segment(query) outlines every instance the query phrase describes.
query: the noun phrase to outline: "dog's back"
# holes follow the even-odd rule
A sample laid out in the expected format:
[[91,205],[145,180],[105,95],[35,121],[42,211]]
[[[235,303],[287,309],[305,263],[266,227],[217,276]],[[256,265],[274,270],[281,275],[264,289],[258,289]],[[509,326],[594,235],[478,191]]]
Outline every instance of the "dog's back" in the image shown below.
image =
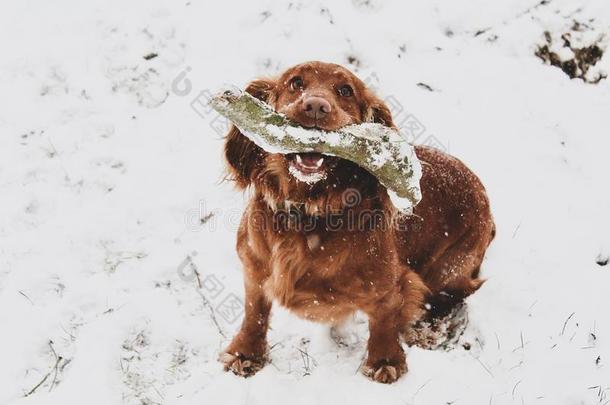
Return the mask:
[[402,260],[413,268],[422,278],[437,301],[457,301],[469,295],[478,289],[483,282],[478,276],[479,270],[485,251],[495,235],[495,228],[485,188],[476,175],[459,160],[434,148],[419,145],[415,150],[422,164],[423,174],[421,181],[422,201],[415,207],[413,215],[404,220],[399,229],[398,242]]

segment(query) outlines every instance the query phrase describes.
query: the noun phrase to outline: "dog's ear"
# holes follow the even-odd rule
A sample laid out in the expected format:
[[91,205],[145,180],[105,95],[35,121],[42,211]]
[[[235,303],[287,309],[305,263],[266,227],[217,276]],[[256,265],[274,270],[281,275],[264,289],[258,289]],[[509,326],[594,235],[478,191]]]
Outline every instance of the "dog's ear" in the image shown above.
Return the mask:
[[262,101],[269,103],[276,86],[276,82],[274,80],[266,78],[262,78],[253,81],[249,83],[245,90],[247,92],[254,97]]
[[242,189],[250,185],[255,169],[261,164],[265,152],[241,133],[233,124],[226,136],[224,151],[229,173],[228,178],[235,181],[237,186]]
[[[239,188],[245,188],[249,186],[254,178],[256,169],[260,167],[265,156],[266,152],[255,144],[241,133],[233,124],[226,136],[224,152],[230,174],[230,178],[234,180]],[[275,87],[275,82],[268,79],[257,79],[247,86],[245,91],[256,98],[266,102],[270,100],[273,91]]]
[[392,114],[390,110],[384,102],[376,96],[369,94],[365,109],[364,118],[365,122],[373,122],[381,124],[392,128],[396,128],[392,118]]
[[393,121],[391,112],[387,106],[382,102],[377,103],[379,104],[375,104],[371,107],[372,109],[373,122],[379,123],[386,126],[390,127],[395,128],[395,125]]

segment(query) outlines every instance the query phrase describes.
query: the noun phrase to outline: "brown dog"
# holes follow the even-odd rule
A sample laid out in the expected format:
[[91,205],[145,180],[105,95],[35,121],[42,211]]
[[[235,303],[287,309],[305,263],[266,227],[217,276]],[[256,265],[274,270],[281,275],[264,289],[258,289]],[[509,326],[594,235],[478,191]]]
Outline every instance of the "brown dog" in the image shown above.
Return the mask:
[[[429,147],[415,147],[423,168],[421,186],[423,197],[410,216],[398,217],[384,187],[367,171],[346,160],[312,153],[283,155],[267,153],[232,127],[226,138],[225,152],[231,174],[240,188],[254,187],[254,194],[243,216],[237,238],[237,251],[245,269],[245,317],[240,330],[220,358],[226,369],[243,376],[252,375],[264,365],[267,355],[266,337],[273,300],[305,319],[335,324],[359,309],[368,315],[370,332],[367,360],[363,367],[364,373],[379,382],[392,383],[407,370],[400,338],[423,313],[426,300],[437,303],[462,299],[477,290],[483,281],[477,277],[485,251],[493,238],[495,230],[485,190],[478,178],[459,160]],[[290,68],[277,79],[264,79],[251,82],[246,91],[270,105],[304,127],[334,130],[349,124],[375,121],[394,128],[390,111],[355,75],[339,65],[310,61]]]

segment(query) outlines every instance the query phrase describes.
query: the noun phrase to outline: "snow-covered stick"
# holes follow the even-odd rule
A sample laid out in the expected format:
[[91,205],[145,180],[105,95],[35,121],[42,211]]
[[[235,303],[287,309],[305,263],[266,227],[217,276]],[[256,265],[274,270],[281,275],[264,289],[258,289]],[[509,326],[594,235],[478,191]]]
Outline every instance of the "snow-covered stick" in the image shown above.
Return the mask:
[[233,122],[240,131],[261,148],[271,153],[294,153],[315,152],[335,156],[352,161],[370,172],[386,187],[394,205],[402,211],[408,211],[420,201],[421,195],[419,184],[421,176],[421,167],[413,148],[396,130],[377,123],[367,123],[347,126],[332,132],[314,129],[306,129],[291,121],[282,114],[278,113],[265,103],[242,91],[228,90],[213,97],[210,103],[215,110]]

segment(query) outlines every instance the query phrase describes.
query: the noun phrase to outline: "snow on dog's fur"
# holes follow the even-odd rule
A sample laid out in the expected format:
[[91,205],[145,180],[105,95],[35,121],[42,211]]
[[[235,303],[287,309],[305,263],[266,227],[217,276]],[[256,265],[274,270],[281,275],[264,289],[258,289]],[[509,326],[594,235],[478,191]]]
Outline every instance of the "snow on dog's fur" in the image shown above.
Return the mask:
[[[485,190],[477,177],[460,161],[433,148],[417,147],[416,152],[423,165],[422,200],[410,217],[398,217],[385,188],[368,172],[348,160],[317,154],[275,154],[264,151],[232,127],[227,136],[225,150],[230,172],[239,187],[253,187],[254,192],[238,230],[237,250],[244,267],[246,300],[244,321],[240,330],[221,356],[226,369],[245,376],[253,374],[265,364],[267,353],[266,334],[273,300],[308,320],[337,324],[358,309],[369,316],[368,358],[362,368],[364,373],[379,382],[392,383],[408,369],[399,338],[425,313],[424,304],[429,297],[436,311],[473,293],[483,282],[477,275],[485,250],[493,238],[495,230]],[[251,83],[246,90],[302,126],[332,131],[349,124],[375,121],[394,128],[390,110],[356,76],[341,66],[319,62],[309,62],[291,68],[275,79],[260,79]]]

